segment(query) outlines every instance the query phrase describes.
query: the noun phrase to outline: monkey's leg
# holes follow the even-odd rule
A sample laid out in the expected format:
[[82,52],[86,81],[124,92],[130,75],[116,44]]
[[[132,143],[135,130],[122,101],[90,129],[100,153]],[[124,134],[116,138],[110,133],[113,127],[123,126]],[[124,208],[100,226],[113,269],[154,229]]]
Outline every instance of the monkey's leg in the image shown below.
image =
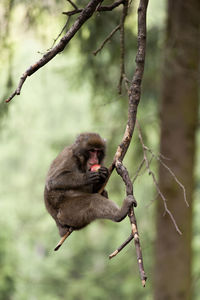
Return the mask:
[[117,204],[111,200],[104,197],[98,194],[92,194],[94,195],[90,195],[91,199],[90,206],[88,214],[89,214],[92,220],[97,219],[109,219],[113,221],[118,222],[122,221],[127,215],[131,206],[134,204],[134,200],[132,196],[129,196],[125,198],[121,207],[120,209]]
[[81,195],[74,197],[72,197],[62,204],[57,215],[57,218],[60,224],[65,225],[71,226],[75,230],[81,229],[96,219],[109,219],[116,222],[119,222],[124,219],[127,215],[131,206],[134,202],[133,197],[131,196],[126,197],[123,203],[121,208],[114,202],[104,197],[97,193],[92,194],[88,193],[81,193]]
[[91,220],[88,216],[88,208],[89,210],[91,200],[90,197],[92,194],[81,192],[80,192],[69,198],[67,198],[65,202],[61,203],[60,207],[57,214],[57,219],[59,223],[63,226],[73,227],[74,231],[82,228],[89,224]]

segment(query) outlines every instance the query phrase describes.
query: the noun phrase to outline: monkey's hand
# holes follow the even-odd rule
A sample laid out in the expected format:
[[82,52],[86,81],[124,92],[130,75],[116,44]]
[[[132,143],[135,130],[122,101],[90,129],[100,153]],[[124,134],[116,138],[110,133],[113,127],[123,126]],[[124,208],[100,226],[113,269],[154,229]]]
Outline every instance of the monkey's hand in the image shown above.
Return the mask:
[[108,169],[107,168],[102,166],[102,168],[101,166],[98,170],[98,172],[100,176],[100,183],[104,183],[106,180],[109,174]]
[[[99,181],[95,182],[94,184],[93,182],[93,193],[97,193],[101,189],[105,182],[108,177],[109,173],[107,168],[105,167],[100,167],[97,172],[94,173],[97,173],[99,177]],[[108,198],[108,196],[106,191],[103,191],[106,193],[101,195],[105,196],[104,197]]]
[[86,174],[86,184],[95,184],[100,183],[101,179],[100,173],[99,172],[95,172],[87,171]]

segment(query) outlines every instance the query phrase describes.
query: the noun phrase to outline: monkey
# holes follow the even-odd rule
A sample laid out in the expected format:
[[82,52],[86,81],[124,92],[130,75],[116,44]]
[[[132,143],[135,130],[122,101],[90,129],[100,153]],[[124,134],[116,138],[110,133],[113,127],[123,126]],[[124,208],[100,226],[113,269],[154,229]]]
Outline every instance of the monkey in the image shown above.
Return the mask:
[[[60,154],[54,159],[49,169],[46,180],[44,192],[44,199],[47,211],[48,211],[55,221],[60,235],[62,238],[70,227],[74,230],[82,229],[96,219],[108,219],[117,222],[122,221],[127,215],[132,205],[136,205],[135,201],[131,195],[126,197],[124,200],[121,208],[119,208],[117,204],[108,198],[108,193],[104,190],[101,195],[98,192],[108,177],[108,170],[103,164],[105,156],[106,146],[105,140],[101,138],[99,134],[95,133],[83,133],[78,136],[73,144],[64,148]],[[100,164],[100,169],[96,172],[92,172],[91,167],[96,164]]]

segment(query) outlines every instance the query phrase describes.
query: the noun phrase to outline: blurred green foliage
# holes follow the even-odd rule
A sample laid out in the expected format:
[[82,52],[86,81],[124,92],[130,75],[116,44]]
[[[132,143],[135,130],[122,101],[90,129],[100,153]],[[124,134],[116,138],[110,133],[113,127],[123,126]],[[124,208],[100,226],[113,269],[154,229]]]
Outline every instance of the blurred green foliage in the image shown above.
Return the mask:
[[[151,204],[155,196],[152,182],[146,173],[138,178],[135,185],[135,194],[139,205],[136,211],[144,258],[145,270],[148,276],[147,287],[143,289],[140,282],[134,245],[130,244],[112,261],[107,260],[108,255],[130,235],[130,227],[128,219],[117,225],[108,221],[97,221],[80,232],[74,232],[57,253],[52,250],[59,239],[55,224],[44,208],[43,199],[43,190],[46,174],[51,161],[64,146],[72,142],[78,132],[97,131],[108,140],[108,154],[106,165],[110,164],[118,144],[121,140],[127,120],[127,98],[124,93],[120,96],[116,93],[119,75],[119,32],[97,57],[92,56],[92,51],[96,49],[112,29],[118,24],[120,16],[120,8],[110,17],[109,13],[91,19],[71,43],[67,50],[29,78],[23,87],[21,95],[17,97],[8,105],[2,102],[0,108],[1,127],[0,136],[0,163],[1,167],[0,178],[0,208],[1,212],[0,255],[0,299],[29,300],[51,300],[66,299],[70,300],[127,299],[137,299],[148,300],[152,299],[152,272],[153,260],[152,247],[154,239],[154,205]],[[66,17],[59,13],[70,8],[64,1],[18,1],[4,0],[0,3],[1,23],[0,92],[1,99],[5,99],[15,87],[21,75],[30,65],[41,57],[40,52],[44,52],[48,49],[66,21]],[[137,118],[141,121],[146,144],[157,152],[159,127],[157,115],[158,111],[159,83],[164,21],[164,6],[160,1],[152,0],[149,4],[148,22],[149,26],[146,65],[143,87],[143,96]],[[130,14],[127,20],[127,53],[126,66],[129,77],[133,76],[136,47],[136,15]],[[133,178],[142,157],[141,148],[136,133],[124,162]],[[124,186],[119,177],[114,173],[108,185],[109,196],[120,204],[125,193]],[[193,247],[198,248],[199,239],[195,238]],[[200,276],[199,268],[195,268],[195,276]],[[200,225],[196,217],[197,229]],[[195,230],[196,237],[199,229]]]

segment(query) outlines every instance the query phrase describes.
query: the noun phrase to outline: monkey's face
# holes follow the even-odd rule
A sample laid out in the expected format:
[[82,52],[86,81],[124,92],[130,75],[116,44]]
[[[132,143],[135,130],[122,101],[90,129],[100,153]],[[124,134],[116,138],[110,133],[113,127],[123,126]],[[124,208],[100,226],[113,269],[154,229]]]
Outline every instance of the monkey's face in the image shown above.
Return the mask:
[[94,133],[81,133],[77,138],[73,146],[73,153],[76,158],[77,158],[79,165],[80,170],[84,172],[88,170],[90,170],[91,166],[97,164],[101,165],[105,155],[105,146],[106,148],[105,140],[102,139],[98,134]]
[[94,149],[96,148],[88,150],[88,155],[87,166],[87,170],[90,170],[93,165],[100,164],[102,159],[102,151],[99,149]]

